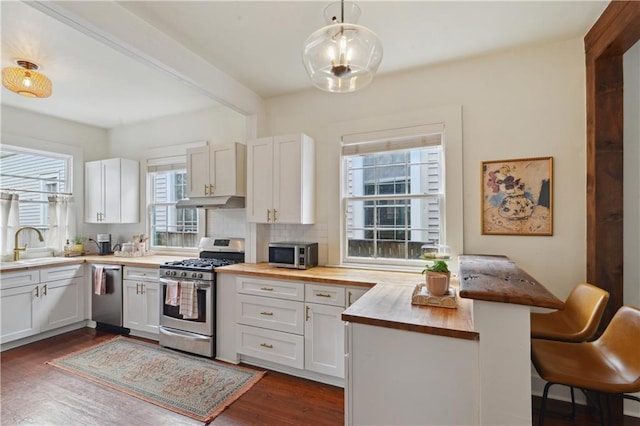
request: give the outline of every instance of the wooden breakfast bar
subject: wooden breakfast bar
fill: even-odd
[[[458,309],[411,305],[410,293],[401,294],[388,283],[379,284],[343,313],[343,319],[347,322],[347,371],[345,387],[346,424],[383,424],[406,425],[418,424],[531,425],[530,333],[529,307],[562,308],[563,304],[532,277],[504,256],[461,255],[460,260]],[[417,327],[415,321],[421,311],[437,311],[458,325],[467,314],[472,313],[465,323],[471,327],[463,332],[454,326],[446,332],[440,332],[440,326],[433,329]]]

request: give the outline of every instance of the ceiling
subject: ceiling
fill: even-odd
[[[30,59],[41,65],[41,71],[53,81],[53,95],[46,99],[27,99],[2,88],[1,104],[8,105],[105,128],[112,128],[136,122],[219,105],[215,97],[135,57],[127,55],[25,3],[4,0],[1,4],[2,22],[2,67],[14,64],[16,59]],[[384,56],[378,72],[381,76],[501,50],[550,41],[584,36],[609,2],[573,1],[514,1],[508,2],[464,1],[360,1],[361,15],[359,23],[375,31],[383,42]],[[124,1],[118,5],[174,39],[186,48],[263,98],[267,98],[312,88],[300,57],[302,46],[307,36],[324,24],[323,11],[329,2],[303,1]]]

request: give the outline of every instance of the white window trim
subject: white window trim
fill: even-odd
[[[407,261],[396,262],[378,259],[358,264],[342,262],[345,257],[344,236],[344,207],[342,203],[343,164],[342,159],[342,139],[350,135],[371,132],[383,132],[387,129],[396,129],[435,125],[444,125],[444,137],[442,142],[445,158],[443,170],[445,181],[444,193],[446,205],[446,214],[443,219],[445,242],[451,249],[453,258],[464,252],[463,237],[463,168],[462,145],[462,106],[450,106],[446,107],[412,111],[332,124],[329,128],[329,146],[328,161],[338,167],[339,173],[331,173],[325,176],[330,195],[327,200],[328,214],[328,245],[329,249],[328,264],[336,266],[390,267],[400,269],[417,270],[420,266],[411,267]],[[457,271],[457,265],[452,261],[452,269]]]

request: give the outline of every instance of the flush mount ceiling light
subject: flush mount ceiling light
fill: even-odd
[[[51,96],[52,92],[52,84],[51,80],[42,74],[36,71],[39,67],[34,63],[24,60],[16,60],[18,67],[7,67],[2,69],[2,82],[3,86],[12,91],[23,96],[30,97],[45,98]]]
[[[360,8],[352,2],[346,6],[343,1],[330,4],[325,10],[324,15],[328,25],[312,33],[304,43],[303,58],[304,64],[314,86],[322,90],[335,93],[344,93],[357,91],[371,83],[382,59],[383,51],[381,43],[376,34],[367,28],[356,24],[360,14]]]

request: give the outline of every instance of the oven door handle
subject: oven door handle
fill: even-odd
[[[162,333],[171,336],[183,338],[188,340],[192,340],[196,341],[200,340],[207,341],[212,338],[205,336],[196,335],[192,333],[188,333],[177,330],[173,330],[169,331],[167,328],[161,327],[159,329],[160,333]]]
[[[198,280],[183,280],[176,279],[171,281],[182,282],[192,282],[194,283],[196,288],[199,289],[207,289],[211,287],[211,284],[207,283],[204,283]],[[160,278],[159,281],[162,284],[166,284],[168,283],[168,279],[162,278]]]

